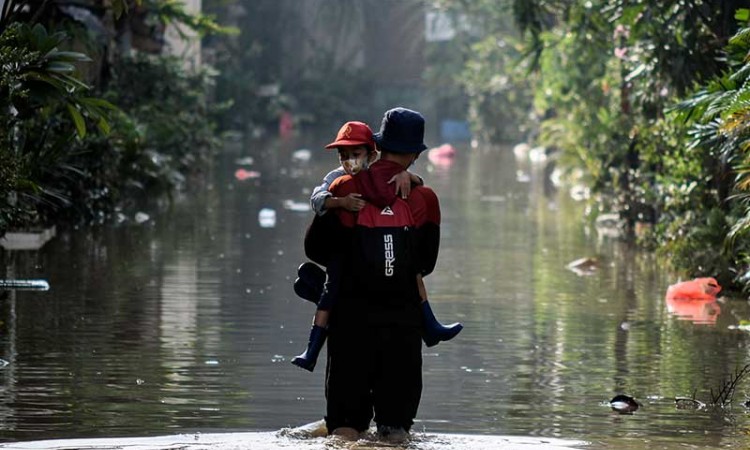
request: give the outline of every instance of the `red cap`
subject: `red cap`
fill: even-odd
[[[362,145],[368,147],[369,151],[374,151],[374,146],[373,133],[368,125],[362,122],[355,121],[351,121],[344,124],[339,130],[335,141],[325,146],[326,149],[336,148],[342,146],[355,146]]]

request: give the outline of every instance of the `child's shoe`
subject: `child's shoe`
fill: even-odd
[[[460,323],[456,323],[446,326],[442,325],[436,318],[427,300],[426,300],[421,303],[421,307],[423,322],[423,340],[428,347],[432,347],[443,341],[447,341],[452,339],[463,329],[463,325]]]
[[[313,371],[319,355],[327,336],[327,329],[316,325],[313,325],[311,329],[309,341],[306,351],[302,354],[297,356],[292,359],[292,364],[302,368],[311,372]]]

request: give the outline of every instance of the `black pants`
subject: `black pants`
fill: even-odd
[[[326,423],[329,433],[340,427],[351,427],[361,432],[366,430],[373,418],[378,425],[401,427],[407,431],[411,428],[420,402],[422,386],[422,375],[421,336],[418,328],[398,326],[382,326],[364,325],[358,326],[333,327],[328,339],[328,361],[326,379],[327,412]]]

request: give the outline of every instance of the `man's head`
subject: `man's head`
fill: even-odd
[[[425,119],[419,112],[400,107],[387,110],[382,119],[380,131],[372,137],[383,154],[383,158],[398,161],[407,166],[417,159],[420,153],[428,147],[423,143],[424,137]]]
[[[373,134],[369,126],[362,122],[354,121],[345,123],[340,129],[335,141],[325,146],[326,149],[337,148],[342,166],[348,174],[353,175],[368,167],[371,162],[375,159],[376,153],[373,138]]]

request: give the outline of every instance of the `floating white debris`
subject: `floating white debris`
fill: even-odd
[[[312,152],[308,149],[300,149],[293,152],[292,157],[293,161],[304,162],[308,162],[311,158]]]
[[[264,208],[259,211],[259,215],[258,217],[259,223],[262,228],[271,228],[275,227],[276,223],[276,212],[272,209],[268,208]]]
[[[531,147],[529,144],[525,143],[519,143],[514,146],[513,149],[514,156],[519,159],[523,159],[528,157]]]
[[[136,223],[141,224],[149,220],[150,216],[148,214],[141,212],[139,212],[135,214],[134,219]]]
[[[298,212],[307,212],[311,210],[311,205],[307,202],[298,202],[291,200],[284,200],[283,205],[286,210]]]
[[[539,146],[531,149],[528,154],[530,161],[534,163],[540,163],[546,161],[547,157],[546,148],[541,146]]]
[[[7,290],[11,289],[18,290],[35,290],[48,291],[50,288],[49,284],[46,280],[38,279],[29,279],[25,280],[17,279],[10,280],[6,279],[2,279],[0,282],[0,290]]]
[[[599,236],[614,238],[618,238],[622,235],[622,231],[624,226],[624,222],[617,213],[604,213],[606,214],[601,214],[596,218],[595,223],[596,230]]]
[[[570,195],[573,200],[578,201],[582,201],[588,199],[590,196],[590,189],[582,185],[575,185],[570,188]]]
[[[581,276],[593,275],[597,270],[599,266],[599,261],[595,258],[587,257],[583,257],[585,258],[580,258],[566,265],[567,269],[572,271],[578,275]]]
[[[235,164],[240,165],[250,165],[254,164],[254,159],[250,156],[246,156],[248,157],[239,158],[235,160]]]

